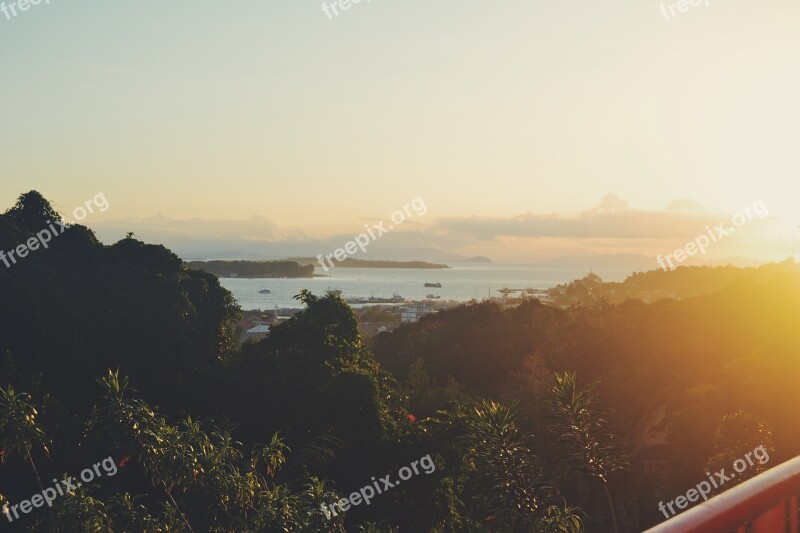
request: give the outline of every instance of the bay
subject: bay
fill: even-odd
[[[441,301],[449,300],[458,302],[477,301],[500,296],[499,290],[503,288],[519,289],[524,288],[546,289],[582,278],[590,272],[585,267],[563,268],[555,269],[524,265],[489,263],[449,263],[450,269],[341,268],[328,269],[327,277],[292,279],[263,279],[221,278],[221,285],[230,291],[243,310],[273,310],[277,308],[299,308],[303,306],[292,298],[304,288],[320,296],[329,290],[341,290],[343,298],[390,297],[395,293],[407,300],[424,300],[428,294],[441,296]],[[604,281],[623,281],[631,271],[597,269],[593,271],[602,277]],[[423,287],[426,282],[443,284],[441,288]],[[270,290],[269,294],[258,293],[263,289]],[[318,268],[315,274],[323,274],[322,268]]]

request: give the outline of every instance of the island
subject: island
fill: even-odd
[[[313,265],[302,265],[296,261],[257,261],[235,260],[214,260],[212,261],[191,261],[187,263],[190,268],[207,271],[220,278],[312,278],[314,271]]]
[[[489,258],[485,256],[475,256],[464,259],[458,260],[458,262],[481,263],[493,263],[493,261]]]
[[[334,260],[334,266],[344,268],[392,268],[415,269],[446,269],[451,268],[447,265],[420,261],[396,261],[374,260],[364,260],[351,258],[347,258],[343,261],[339,262]],[[291,258],[286,261],[293,261],[303,265],[319,265],[317,259],[313,258]]]

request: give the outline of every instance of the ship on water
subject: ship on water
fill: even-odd
[[[393,294],[392,298],[380,297],[376,297],[372,296],[368,298],[363,298],[359,297],[353,298],[349,298],[345,301],[350,304],[371,304],[394,303],[404,303],[404,298],[397,294]]]

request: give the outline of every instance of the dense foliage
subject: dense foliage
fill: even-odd
[[[217,532],[346,531],[516,532],[637,531],[659,519],[656,503],[692,487],[706,465],[722,464],[763,443],[776,463],[799,452],[800,424],[795,415],[799,336],[792,327],[800,306],[800,277],[793,263],[760,271],[731,285],[722,282],[689,298],[646,302],[596,297],[608,288],[593,278],[588,288],[564,290],[585,299],[587,304],[563,309],[531,300],[506,308],[496,304],[465,305],[379,335],[370,347],[361,337],[353,310],[336,294],[298,294],[303,310],[273,329],[264,340],[237,348],[232,335],[240,309],[212,274],[192,269],[163,246],[146,245],[130,235],[109,247],[99,243],[90,230],[77,224],[12,266],[0,270],[0,415],[0,506],[19,502],[107,457],[120,469],[15,520],[7,527],[21,531]],[[0,250],[11,250],[60,217],[37,192],[30,192],[0,218]],[[428,454],[436,470],[419,474],[338,516],[327,516],[322,506],[333,503]],[[687,275],[688,268],[653,276],[653,285]]]

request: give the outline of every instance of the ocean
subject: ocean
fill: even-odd
[[[429,294],[441,296],[441,300],[464,302],[474,299],[479,300],[500,296],[498,290],[504,288],[529,288],[546,289],[584,277],[590,272],[585,268],[571,268],[549,269],[527,265],[517,265],[490,263],[448,263],[451,268],[434,270],[426,269],[331,268],[325,277],[294,279],[263,279],[221,278],[220,283],[232,293],[243,310],[272,310],[278,308],[299,308],[303,306],[292,298],[304,288],[320,296],[329,290],[341,290],[343,298],[391,297],[395,293],[407,300],[422,300]],[[604,281],[623,281],[631,271],[594,269],[595,273],[601,276]],[[423,287],[426,282],[443,284],[441,288]],[[319,267],[314,274],[325,274]],[[263,289],[269,290],[270,294],[258,293]]]

